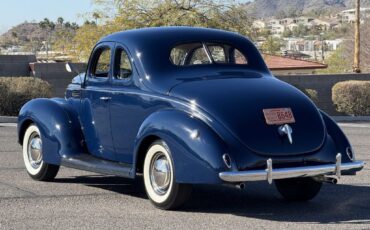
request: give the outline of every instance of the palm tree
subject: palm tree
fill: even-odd
[[[46,58],[48,59],[49,46],[50,42],[51,36],[52,31],[55,29],[55,23],[50,21],[48,18],[44,18],[44,20],[40,22],[39,23],[40,28],[44,31],[46,31],[47,35],[46,48]]]
[[[356,0],[356,13],[355,32],[355,41],[354,54],[354,58],[353,71],[356,73],[361,73],[360,64],[360,0]]]
[[[97,25],[98,23],[98,19],[100,19],[101,18],[99,14],[100,13],[94,12],[92,16],[95,20],[95,24]]]
[[[16,45],[17,45],[18,41],[18,34],[14,31],[12,31],[11,36],[14,40],[13,44]]]
[[[71,23],[70,22],[67,22],[64,24],[65,28],[69,29],[67,28],[71,28]]]
[[[64,20],[63,17],[58,17],[57,21],[58,25],[61,25],[59,26],[63,27]]]

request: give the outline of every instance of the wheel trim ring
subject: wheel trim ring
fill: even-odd
[[[158,195],[162,195],[166,194],[170,186],[170,183],[172,179],[172,172],[171,167],[165,154],[161,152],[156,152],[151,162],[150,169],[150,179],[151,185],[153,189]]]
[[[29,159],[28,152],[28,147],[30,139],[33,135],[33,134],[38,135],[42,140],[42,137],[38,128],[36,125],[30,125],[26,130],[26,131],[24,135],[22,147],[23,157],[24,162],[26,169],[28,173],[29,174],[33,176],[37,175],[41,170],[44,165],[44,163],[43,159],[41,160],[40,165],[39,167],[35,169],[36,168],[32,167]]]
[[[159,204],[163,203],[164,202],[168,199],[171,194],[174,182],[174,169],[169,149],[168,149],[164,146],[160,144],[156,144],[151,146],[147,152],[146,157],[147,160],[144,161],[144,183],[148,197],[150,198],[152,202]],[[154,190],[151,183],[150,178],[150,168],[151,160],[157,152],[161,152],[164,153],[169,161],[168,161],[171,168],[171,178],[169,187],[166,193],[162,195],[157,194]]]
[[[37,132],[33,132],[30,137],[28,143],[27,151],[28,159],[30,164],[34,169],[38,169],[41,165],[42,161],[42,142],[40,137],[38,133]]]

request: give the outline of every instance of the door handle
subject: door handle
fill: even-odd
[[[111,97],[100,97],[100,100],[107,101],[111,100]]]

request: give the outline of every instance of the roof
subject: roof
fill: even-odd
[[[128,30],[114,33],[107,36],[101,39],[101,41],[124,41],[128,43],[132,42],[140,46],[141,45],[149,44],[152,45],[158,42],[170,44],[188,40],[202,40],[206,39],[217,40],[229,40],[234,42],[242,40],[245,42],[245,37],[233,32],[216,29],[198,27],[180,26],[166,26],[162,27],[152,27],[136,29]]]
[[[267,65],[270,70],[283,70],[304,69],[323,69],[327,68],[327,65],[317,62],[296,59],[285,57],[274,55],[267,54],[263,54],[263,57]]]
[[[178,67],[172,64],[169,58],[172,48],[180,44],[199,42],[218,42],[227,44],[231,44],[244,54],[246,54],[250,64],[255,69],[263,72],[268,71],[257,49],[249,39],[237,33],[222,30],[206,28],[179,26],[173,26],[171,27],[156,27],[128,30],[109,35],[101,40],[100,42],[118,42],[123,44],[131,54],[135,62],[140,63],[139,69],[143,68],[143,72],[153,74],[157,73],[163,75],[164,72],[170,72],[174,71],[178,73],[182,71],[187,72],[189,68],[184,68],[180,71]]]

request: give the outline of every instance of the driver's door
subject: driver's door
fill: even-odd
[[[81,112],[81,121],[85,138],[86,144],[90,153],[95,156],[105,159],[111,160],[115,160],[115,153],[112,139],[110,121],[110,102],[112,97],[111,92],[111,79],[112,71],[111,62],[114,43],[107,42],[99,45],[95,48],[89,61],[87,73],[83,91],[82,89]]]

